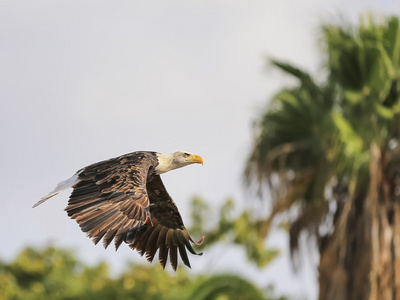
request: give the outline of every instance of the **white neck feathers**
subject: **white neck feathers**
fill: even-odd
[[[155,172],[157,175],[168,172],[169,171],[177,168],[179,167],[174,164],[174,155],[172,154],[165,154],[157,153],[158,163],[159,163],[157,167],[155,168]]]

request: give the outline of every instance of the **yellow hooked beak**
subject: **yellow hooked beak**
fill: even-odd
[[[203,165],[203,160],[201,156],[193,154],[194,155],[191,155],[185,160],[192,163],[198,163]]]

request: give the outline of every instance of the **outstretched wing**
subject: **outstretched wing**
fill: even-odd
[[[103,238],[103,244],[106,248],[114,238],[116,250],[126,238],[130,230],[134,230],[144,224],[149,215],[149,198],[146,189],[147,174],[152,173],[158,162],[156,157],[153,153],[139,152],[129,154],[94,164],[87,167],[78,172],[78,183],[74,185],[74,189],[70,197],[66,211],[71,218],[76,220],[80,227],[96,244]]]
[[[166,190],[159,175],[154,175],[147,183],[147,191],[150,201],[150,210],[151,218],[145,222],[145,225],[137,231],[134,239],[130,247],[137,250],[141,255],[145,254],[148,261],[152,262],[158,249],[159,251],[159,261],[164,269],[169,255],[171,264],[175,271],[177,267],[177,256],[178,250],[184,264],[191,268],[186,249],[187,249],[193,254],[203,255],[200,253],[196,253],[192,248],[191,243],[200,244],[204,241],[204,236],[198,242],[194,242],[184,226],[182,219],[174,202]]]

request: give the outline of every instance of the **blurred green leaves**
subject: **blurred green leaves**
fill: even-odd
[[[207,278],[203,280],[199,280],[194,286],[192,290],[187,299],[196,300],[214,299],[223,300],[235,299],[248,300],[261,300],[266,299],[262,292],[256,287],[252,283],[248,282],[237,276],[233,275],[217,275],[210,278]]]
[[[297,81],[293,86],[286,87],[275,94],[254,124],[254,139],[253,146],[246,165],[245,176],[249,185],[255,181],[261,191],[266,185],[271,193],[272,203],[271,215],[265,222],[271,222],[277,215],[292,212],[288,222],[289,226],[291,249],[297,250],[299,234],[304,231],[322,241],[324,237],[319,234],[319,227],[332,229],[333,223],[326,223],[336,220],[346,198],[356,187],[360,191],[368,189],[370,173],[369,169],[371,144],[377,144],[387,160],[394,155],[390,151],[390,142],[399,140],[400,131],[400,26],[398,17],[390,17],[375,19],[369,14],[356,26],[349,26],[341,24],[327,23],[322,26],[321,46],[325,58],[322,76],[318,74],[315,78],[297,66],[276,60],[271,60],[270,64]],[[334,203],[338,212],[328,208],[329,202]]]
[[[212,211],[208,205],[200,198],[197,197],[192,200],[192,219],[196,221],[189,230],[191,234],[196,236],[205,235],[204,247],[210,247],[216,243],[221,242],[242,246],[245,248],[248,259],[259,267],[264,267],[279,255],[279,250],[266,248],[265,236],[260,228],[260,222],[248,210],[244,210],[241,214],[235,214],[235,202],[230,198],[226,199],[223,205],[216,211]],[[215,223],[211,220],[219,220]]]
[[[189,299],[206,300],[229,299],[233,300],[254,299],[278,299],[268,296],[273,293],[267,289],[261,290],[253,284],[239,276],[225,274],[211,275],[189,275],[186,269],[181,268],[175,273],[166,272],[157,264],[146,265],[136,264],[128,264],[126,270],[120,275],[114,278],[110,276],[108,265],[102,262],[94,266],[89,266],[77,259],[73,252],[57,248],[50,247],[43,250],[37,250],[30,248],[25,249],[10,263],[0,262],[0,299],[27,300],[34,300],[41,299],[45,300],[70,299],[94,300],[109,299],[184,300]]]

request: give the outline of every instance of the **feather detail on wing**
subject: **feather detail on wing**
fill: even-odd
[[[87,233],[88,237],[92,238],[96,245],[102,238],[105,249],[114,239],[116,250],[126,238],[129,231],[142,226],[149,214],[149,199],[146,190],[146,183],[149,170],[153,170],[157,162],[156,156],[150,153],[139,152],[136,152],[91,165],[81,170],[78,175],[79,182],[75,185],[67,206],[66,211],[71,218],[76,220],[83,232]]]
[[[203,244],[204,236],[198,242],[194,242],[184,226],[182,219],[176,206],[166,190],[161,180],[160,176],[156,175],[147,184],[147,189],[151,205],[150,204],[151,219],[146,220],[145,224],[139,232],[137,232],[134,240],[130,247],[137,250],[141,255],[145,255],[148,261],[152,262],[158,249],[159,251],[159,261],[164,269],[169,255],[170,257],[170,263],[175,271],[178,265],[177,258],[178,251],[184,264],[190,268],[190,263],[187,255],[186,248],[193,254],[202,255],[202,253],[196,253],[190,243]]]

